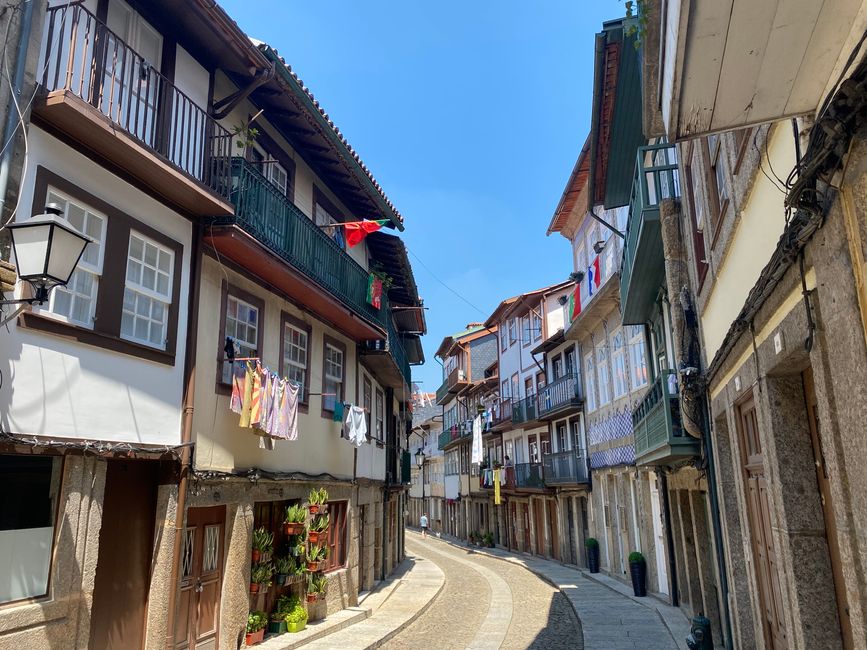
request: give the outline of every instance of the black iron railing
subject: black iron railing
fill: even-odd
[[[202,108],[156,69],[153,62],[146,60],[80,4],[70,4],[49,8],[46,15],[46,31],[43,74],[40,83],[48,91],[65,90],[92,105],[115,125],[178,169],[209,188],[222,198],[228,198],[231,187],[230,168],[232,136]]]
[[[582,400],[581,393],[581,385],[580,376],[570,373],[552,382],[540,390],[538,396],[538,412],[541,416],[567,406],[580,404]]]
[[[577,453],[574,449],[561,452],[551,453],[543,455],[543,462],[545,483],[550,485],[559,484],[588,483],[588,475],[587,459],[585,455]]]
[[[522,399],[513,401],[512,406],[512,422],[515,424],[520,424],[532,421],[537,419],[537,406],[536,395],[534,394]]]
[[[543,464],[539,463],[519,463],[514,466],[515,478],[515,485],[519,488],[545,488]]]

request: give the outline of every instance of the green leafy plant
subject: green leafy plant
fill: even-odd
[[[265,584],[269,585],[272,576],[274,572],[274,565],[270,562],[259,562],[261,563],[254,564],[251,570],[251,583],[258,584]]]
[[[484,545],[488,547],[494,547],[494,535],[490,532],[486,532],[483,536],[482,540]]]
[[[298,557],[303,557],[305,553],[305,544],[304,540],[299,538],[299,539],[295,544],[290,547],[290,552],[293,556]]]
[[[253,533],[252,545],[253,549],[265,553],[270,553],[273,549],[274,534],[263,527],[261,527],[254,530]]]
[[[301,604],[300,598],[298,596],[288,595],[282,595],[278,598],[274,613],[275,617],[277,614],[282,619],[295,608]]]
[[[642,553],[635,551],[629,554],[628,558],[629,564],[636,563],[640,563],[646,561]]]
[[[246,124],[240,124],[232,126],[232,133],[237,138],[235,142],[237,148],[242,149],[252,146],[260,131],[248,123]]]
[[[307,558],[306,558],[308,562],[320,562],[325,560],[327,556],[327,548],[319,546],[311,546],[307,551]]]
[[[294,560],[290,555],[285,557],[280,557],[276,558],[274,565],[276,573],[279,574],[287,575],[294,572],[296,564]]]
[[[311,574],[308,579],[307,592],[310,594],[323,595],[326,591],[328,580],[327,576],[321,575]]]
[[[585,547],[589,549],[596,548],[600,547],[597,539],[590,537],[585,540]]]
[[[259,611],[251,611],[248,615],[248,619],[246,629],[246,633],[254,633],[264,628],[267,624],[267,616],[265,612]]]
[[[308,498],[310,505],[323,505],[327,502],[328,498],[328,491],[324,488],[315,489],[315,488],[310,491]]]
[[[306,624],[308,618],[308,614],[305,608],[298,602],[289,612],[287,612],[284,618],[287,624],[296,625]]]
[[[627,19],[636,19],[631,21],[626,21],[625,26],[625,35],[629,37],[635,36],[634,47],[639,49],[647,34],[648,18],[646,0],[626,0],[624,4]]]
[[[299,504],[288,506],[284,520],[287,523],[305,523],[307,514],[305,508]]]
[[[318,532],[324,532],[328,528],[330,521],[329,515],[320,515],[316,517],[311,525],[311,530]]]

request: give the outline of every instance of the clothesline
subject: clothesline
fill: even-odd
[[[230,362],[235,363],[235,362],[254,361],[260,362],[262,358],[258,357],[239,357],[237,358],[230,359]],[[323,393],[309,392],[305,395],[312,396],[337,397],[337,393]],[[295,385],[300,385],[293,381]],[[287,381],[292,381],[292,380],[287,379]]]

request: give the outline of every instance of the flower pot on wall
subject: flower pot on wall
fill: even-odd
[[[288,575],[286,574],[276,574],[275,581],[278,586],[283,586],[286,584]]]
[[[310,572],[314,572],[318,571],[321,564],[321,562],[317,561],[308,561],[307,564],[307,570]]]
[[[630,562],[630,571],[634,595],[637,597],[642,597],[646,596],[646,563],[644,560]]]
[[[309,513],[312,515],[318,514],[320,511],[320,505],[310,504],[308,508]]]
[[[250,583],[250,593],[255,594],[259,592],[260,587],[259,583]]]
[[[314,603],[318,600],[318,595],[314,593],[310,593],[306,594],[306,601],[309,603]]]
[[[252,561],[253,563],[257,563],[260,561],[261,557],[261,551],[257,549],[253,549],[252,552]]]
[[[299,535],[303,533],[304,529],[304,524],[295,522],[289,523],[288,522],[283,524],[283,529],[284,535],[290,536]]]

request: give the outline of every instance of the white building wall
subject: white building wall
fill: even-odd
[[[0,389],[0,418],[5,429],[17,434],[152,444],[179,444],[180,437],[184,358],[186,350],[191,234],[190,222],[40,129],[31,125],[29,132],[29,155],[16,219],[30,217],[37,166],[42,166],[147,225],[156,229],[183,245],[180,301],[171,307],[178,310],[177,342],[174,365],[149,361],[78,342],[74,339],[18,327],[15,321],[11,322],[0,346],[0,365],[4,380]],[[122,282],[124,278],[102,278],[106,282]]]

